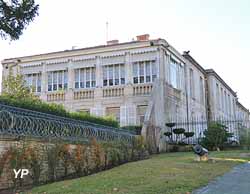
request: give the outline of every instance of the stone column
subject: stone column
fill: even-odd
[[[102,86],[102,76],[103,78],[102,73],[102,69],[100,56],[96,56],[96,86],[97,88],[101,88]]]
[[[48,81],[47,70],[47,66],[45,62],[42,62],[42,66],[41,79],[41,94],[40,98],[44,101],[47,101],[47,85]]]
[[[73,110],[73,106],[72,102],[74,99],[74,72],[72,59],[69,59],[68,64],[68,68],[67,66],[68,72],[68,88],[65,92],[65,107],[69,110]]]
[[[126,84],[132,84],[133,82],[133,70],[131,61],[131,57],[130,52],[126,52],[125,55],[125,76]]]

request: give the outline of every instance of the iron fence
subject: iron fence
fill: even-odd
[[[183,139],[183,142],[190,144],[200,143],[198,142],[204,137],[204,133],[208,128],[209,124],[214,123],[219,123],[225,126],[225,127],[228,132],[233,134],[233,136],[228,140],[231,142],[233,141],[239,143],[240,139],[240,131],[246,129],[250,129],[250,121],[248,120],[236,119],[232,119],[214,118],[210,120],[207,120],[203,118],[195,117],[197,118],[192,118],[191,120],[183,119],[184,120],[178,119],[171,119],[166,123],[167,127],[167,130],[172,133],[174,129],[180,128],[185,129],[185,132],[193,132],[194,136],[190,138],[185,138],[184,135],[181,135],[180,139]],[[176,136],[174,133],[172,137],[172,138],[176,140]],[[166,140],[169,141],[168,137]],[[169,125],[170,127],[167,126]]]
[[[95,124],[90,122],[72,119],[39,112],[15,107],[6,105],[0,104],[0,134],[3,135],[25,137],[32,137],[43,138],[56,139],[70,141],[87,141],[93,137],[100,141],[124,141],[130,144],[135,136],[135,133],[130,131],[124,130],[117,128]]]

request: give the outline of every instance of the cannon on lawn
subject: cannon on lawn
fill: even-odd
[[[194,146],[193,149],[193,150],[197,157],[196,160],[199,161],[207,161],[208,159],[208,150],[200,145],[198,144]]]

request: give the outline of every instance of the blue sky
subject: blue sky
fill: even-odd
[[[106,21],[109,21],[109,39],[119,39],[120,42],[129,41],[137,35],[145,33],[149,33],[152,38],[164,38],[179,51],[190,50],[191,55],[205,68],[213,68],[238,94],[240,100],[248,109],[250,106],[248,83],[250,83],[249,53],[250,49],[250,0],[244,0],[155,0],[128,0],[124,1],[118,0],[107,0],[103,1],[91,0],[87,0],[83,1],[79,0],[40,0],[40,14],[33,23],[28,26],[20,40],[12,42],[5,40],[0,40],[0,60],[7,58],[61,50],[69,49],[73,46],[77,46],[77,48],[105,44],[106,38]]]

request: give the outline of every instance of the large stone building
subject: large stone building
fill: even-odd
[[[2,61],[3,69],[3,77],[8,75],[11,68],[14,74],[19,73],[24,75],[26,82],[41,99],[48,102],[54,102],[63,104],[68,110],[72,111],[87,112],[91,114],[99,116],[112,115],[119,121],[121,126],[130,125],[143,125],[144,133],[149,122],[158,128],[157,137],[158,145],[165,141],[163,132],[169,129],[164,125],[169,122],[182,123],[188,123],[198,119],[205,120],[220,117],[228,119],[234,119],[236,115],[236,94],[213,70],[206,70],[194,60],[188,52],[181,54],[164,39],[157,39],[153,40],[149,39],[149,35],[145,35],[137,36],[137,40],[132,42],[120,43],[116,40],[110,41],[105,45],[80,49],[76,49],[50,53],[16,58],[6,59]],[[206,126],[202,125],[196,133],[195,138],[201,136]],[[187,130],[192,131],[194,127],[187,125]]]

